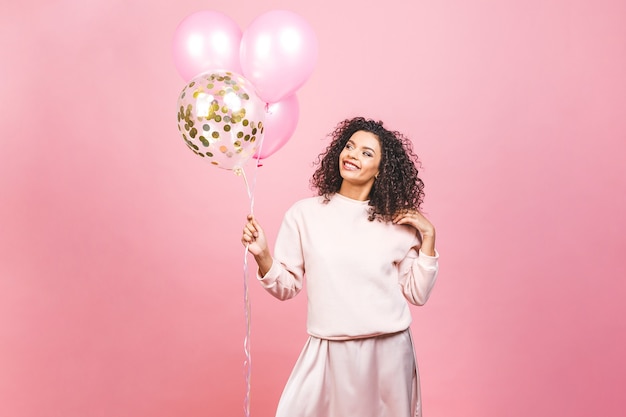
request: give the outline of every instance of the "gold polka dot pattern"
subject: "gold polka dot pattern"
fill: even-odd
[[[195,154],[217,167],[233,170],[240,169],[255,153],[263,135],[266,105],[254,92],[254,86],[242,76],[229,71],[205,72],[197,76],[184,87],[178,99],[178,128],[187,147]]]

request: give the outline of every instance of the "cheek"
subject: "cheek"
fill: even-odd
[[[376,163],[375,162],[371,162],[367,164],[367,171],[371,173],[376,173],[378,169],[378,167]]]

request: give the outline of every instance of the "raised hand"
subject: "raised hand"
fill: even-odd
[[[420,233],[422,240],[421,251],[427,255],[431,256],[435,256],[435,229],[432,223],[418,210],[407,210],[396,215],[393,219],[393,223],[402,225],[403,224],[409,225],[415,228]]]

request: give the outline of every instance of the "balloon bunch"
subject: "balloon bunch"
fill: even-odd
[[[253,192],[248,185],[243,167],[253,155],[259,162],[279,150],[290,138],[295,130],[299,115],[299,106],[296,93],[312,73],[318,53],[316,36],[305,20],[292,12],[281,10],[270,11],[257,17],[244,32],[226,14],[207,10],[195,13],[185,18],[176,29],[173,42],[173,55],[176,68],[187,83],[178,97],[178,128],[188,148],[213,166],[234,171],[245,179],[250,201],[250,213],[253,209]],[[250,312],[247,281],[247,246],[244,258],[244,299],[246,322],[246,336],[244,341],[246,381],[247,385],[244,407],[246,417],[250,417]]]
[[[187,83],[178,97],[178,128],[189,149],[212,165],[237,172],[253,156],[259,160],[267,158],[278,150],[291,138],[298,122],[299,106],[296,92],[310,77],[317,59],[318,49],[316,36],[306,21],[295,13],[283,10],[274,10],[258,16],[243,32],[231,18],[221,12],[205,10],[190,15],[181,21],[175,32],[173,42],[173,55],[176,68]]]

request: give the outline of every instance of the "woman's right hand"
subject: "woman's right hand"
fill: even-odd
[[[273,259],[268,246],[264,231],[256,220],[253,215],[248,215],[247,219],[248,221],[243,229],[241,241],[244,246],[247,246],[248,250],[254,257],[259,269],[259,275],[263,277],[270,269],[273,263]]]
[[[256,220],[253,215],[248,215],[247,219],[248,221],[244,227],[241,241],[243,245],[248,247],[248,251],[252,254],[256,256],[262,255],[268,253],[268,246],[264,231]]]

